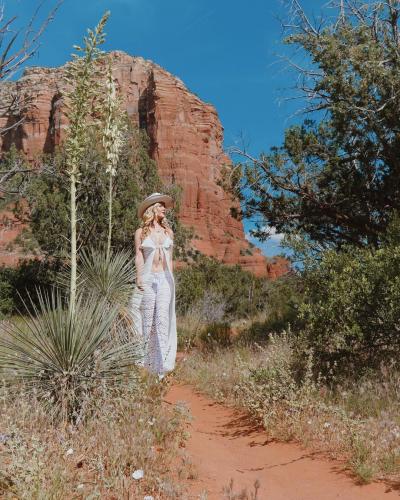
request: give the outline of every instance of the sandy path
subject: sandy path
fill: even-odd
[[[170,389],[165,399],[171,403],[186,402],[190,409],[193,418],[189,429],[191,436],[187,443],[187,451],[191,457],[199,477],[191,482],[189,489],[193,499],[199,498],[201,492],[208,491],[208,500],[223,499],[222,488],[229,485],[231,477],[234,481],[234,490],[236,494],[244,488],[251,492],[256,479],[261,483],[258,500],[329,500],[333,499],[350,500],[400,500],[400,492],[378,483],[363,486],[359,486],[347,475],[343,472],[340,464],[316,458],[312,453],[294,444],[269,442],[266,434],[261,429],[254,427],[246,416],[237,411],[218,404],[195,392],[189,385],[174,385]]]

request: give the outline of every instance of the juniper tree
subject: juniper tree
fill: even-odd
[[[330,1],[330,7],[336,8],[337,16],[333,21],[312,23],[298,1],[291,1],[291,18],[285,27],[288,31],[284,41],[310,62],[304,68],[298,62],[291,62],[297,73],[297,89],[293,97],[300,97],[307,106],[301,110],[306,115],[301,123],[286,130],[282,145],[255,158],[246,151],[234,150],[242,155],[240,161],[229,173],[230,188],[243,199],[243,216],[261,216],[262,221],[253,234],[262,239],[268,236],[264,225],[276,227],[277,232],[284,233],[300,232],[321,247],[341,248],[345,244],[379,247],[392,215],[400,206],[400,124],[399,120],[400,98],[400,37],[399,32],[400,2],[396,0],[366,3],[356,0]]]

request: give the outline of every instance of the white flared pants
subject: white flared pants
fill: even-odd
[[[143,295],[140,307],[142,322],[144,346],[144,357],[143,364],[145,368],[154,373],[161,375],[167,372],[166,361],[171,348],[169,334],[170,318],[171,288],[170,277],[168,271],[160,271],[158,272],[151,272],[149,281],[144,287]]]

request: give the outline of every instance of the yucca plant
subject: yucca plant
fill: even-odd
[[[135,274],[132,255],[127,251],[108,252],[91,247],[87,249],[82,250],[79,255],[79,274],[77,282],[79,290],[95,295],[100,298],[106,299],[109,303],[117,305],[122,308],[128,305],[132,292],[135,279]]]
[[[135,278],[135,271],[132,263],[133,259],[131,254],[126,251],[122,251],[112,252],[108,247],[106,251],[91,248],[80,253],[79,264],[78,290],[87,293],[104,300],[113,307],[117,307],[118,313],[118,319],[114,324],[111,331],[114,340],[120,342],[131,342],[134,338],[138,339],[138,312],[131,300],[133,295]]]
[[[132,255],[127,251],[112,251],[97,249],[90,247],[81,251],[78,257],[79,263],[77,281],[77,289],[80,294],[88,294],[96,300],[103,300],[106,307],[115,307],[118,312],[115,322],[111,330],[115,341],[125,341],[129,342],[137,336],[138,330],[138,312],[132,301],[135,278],[135,273]],[[63,288],[67,288],[70,281],[70,268],[66,267],[60,274],[59,283]]]
[[[38,291],[38,308],[32,300],[20,322],[3,324],[4,332],[0,338],[0,374],[10,385],[23,383],[27,390],[33,393],[45,403],[54,415],[67,420],[82,420],[97,391],[114,385],[124,379],[135,379],[135,368],[138,358],[138,346],[133,342],[116,344],[110,340],[110,331],[116,323],[119,313],[118,307],[97,296],[78,294],[75,308],[71,310],[59,291],[54,291],[50,294],[44,294]]]

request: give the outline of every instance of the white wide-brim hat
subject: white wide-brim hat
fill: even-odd
[[[174,205],[174,200],[170,196],[159,193],[153,193],[147,197],[142,201],[138,207],[137,212],[139,218],[141,218],[146,209],[152,205],[158,202],[163,202],[166,208],[172,208]]]

